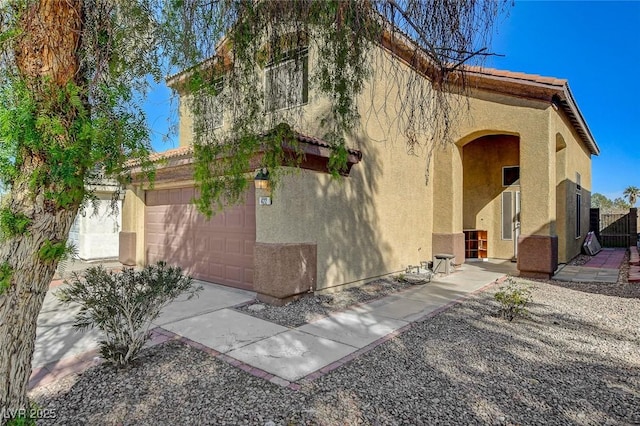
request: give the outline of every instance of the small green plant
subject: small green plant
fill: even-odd
[[[10,287],[11,283],[11,279],[13,272],[11,267],[8,262],[3,262],[0,266],[0,296]]]
[[[49,240],[45,240],[38,253],[41,260],[49,262],[58,261],[68,258],[70,254],[74,253],[74,248],[71,246],[67,246],[67,243],[65,241],[61,241],[53,242]]]
[[[500,303],[500,312],[501,317],[510,321],[519,316],[525,316],[529,313],[526,307],[531,300],[531,289],[523,284],[519,283],[510,276],[507,280],[507,285],[502,287],[494,295],[495,300]]]
[[[0,234],[6,238],[24,234],[26,233],[31,221],[26,215],[13,213],[10,209],[4,208],[0,210]]]
[[[167,266],[165,262],[159,262],[155,265],[149,265],[139,272],[127,267],[120,273],[107,272],[102,266],[90,268],[86,271],[84,280],[75,273],[70,284],[57,292],[56,296],[64,303],[76,303],[82,306],[75,319],[74,327],[81,329],[96,327],[103,332],[105,339],[99,342],[101,357],[118,367],[124,366],[134,360],[149,338],[149,328],[165,306],[183,293],[189,294],[189,299],[203,287],[194,287],[192,279],[182,273],[181,268]]]

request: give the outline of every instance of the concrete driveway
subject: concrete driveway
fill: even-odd
[[[79,363],[90,362],[97,355],[98,342],[102,334],[96,329],[78,330],[73,327],[74,319],[80,307],[71,307],[61,304],[55,295],[58,290],[67,284],[62,284],[51,289],[46,296],[43,306],[38,318],[36,342],[32,365],[33,370],[32,379]],[[188,300],[184,297],[179,298],[166,307],[152,327],[170,324],[174,322],[201,316],[205,314],[247,302],[255,299],[255,293],[235,289],[195,280],[195,285],[203,285],[203,290],[196,296]],[[32,385],[41,384],[39,380],[32,380]]]

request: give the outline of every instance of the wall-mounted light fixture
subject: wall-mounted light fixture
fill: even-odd
[[[266,190],[270,189],[269,173],[267,169],[265,168],[261,168],[263,169],[259,169],[254,179],[254,184],[256,189],[262,189]]]

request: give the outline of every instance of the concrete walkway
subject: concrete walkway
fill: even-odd
[[[400,292],[332,314],[324,318],[296,328],[288,328],[236,311],[232,307],[253,302],[256,294],[213,284],[203,283],[204,289],[197,298],[178,300],[168,306],[157,321],[152,343],[156,344],[171,339],[177,339],[204,350],[236,367],[275,383],[297,389],[303,380],[312,380],[348,362],[411,327],[411,323],[427,319],[509,274],[516,272],[514,263],[475,262],[463,265],[458,271],[448,276],[434,279],[430,283],[411,287]],[[71,312],[65,313],[48,294],[49,308],[39,317],[39,330],[31,386],[43,385],[73,371],[81,370],[97,362],[94,336],[82,337],[71,329]]]
[[[619,271],[626,254],[626,248],[604,248],[583,265],[579,266],[565,265],[554,275],[553,279],[561,281],[586,282],[595,282],[616,283],[618,279]]]

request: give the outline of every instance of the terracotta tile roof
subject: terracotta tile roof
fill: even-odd
[[[466,68],[468,72],[479,75],[482,75],[490,77],[497,77],[515,80],[519,80],[523,82],[530,82],[562,87],[569,82],[565,79],[561,79],[533,74],[488,68],[473,66],[467,66]]]
[[[531,74],[471,66],[465,66],[469,87],[523,98],[538,99],[561,108],[567,115],[570,121],[581,138],[592,154],[598,155],[600,150],[569,88],[567,80]],[[410,67],[427,78],[433,78],[434,73],[438,72],[437,66],[433,62],[426,54],[420,54],[421,49],[409,36],[399,33],[386,31],[382,39],[382,47],[401,59]]]
[[[321,139],[314,137],[302,134],[302,133],[295,132],[297,140],[300,142],[326,148],[331,148],[331,145],[325,141]],[[347,148],[347,152],[354,155],[361,157],[361,151],[351,148]]]
[[[548,102],[564,111],[572,125],[592,154],[598,155],[600,150],[577,104],[566,79],[561,79],[519,72],[467,66],[466,70],[471,87],[502,93],[513,96],[519,96],[542,100]]]
[[[170,159],[182,157],[188,157],[193,155],[193,146],[189,145],[160,152],[152,153],[149,157],[150,162],[155,162],[166,159]],[[295,131],[296,138],[299,142],[324,148],[331,148],[331,145],[327,142],[321,139],[303,134]],[[360,158],[362,154],[359,150],[348,148],[347,152]]]
[[[153,162],[158,161],[162,159],[174,158],[178,157],[191,155],[193,152],[193,146],[183,146],[180,147],[161,152],[156,152],[149,155],[149,160]]]

